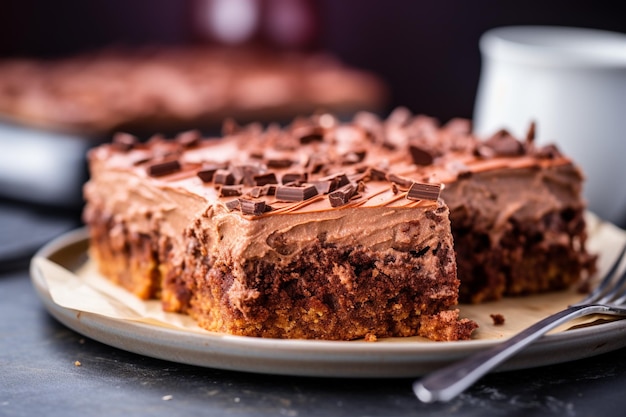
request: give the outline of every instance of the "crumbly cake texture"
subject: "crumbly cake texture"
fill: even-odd
[[[259,49],[232,49],[212,47],[148,46],[142,47],[111,48],[52,60],[6,58],[0,61],[0,117],[25,124],[88,134],[107,134],[120,130],[152,134],[156,131],[178,131],[192,127],[212,129],[219,126],[226,116],[236,115],[240,120],[282,120],[321,108],[334,112],[352,113],[357,109],[380,110],[387,100],[387,88],[383,81],[372,73],[348,66],[329,54],[268,51]]]
[[[472,136],[468,120],[453,120],[442,126],[436,120],[399,108],[383,121],[372,113],[359,113],[349,122],[342,122],[326,112],[294,120],[288,127],[224,124],[224,138],[205,139],[196,131],[186,131],[169,141],[158,135],[144,143],[127,134],[118,134],[111,143],[92,150],[89,155],[91,178],[85,187],[86,207],[83,215],[91,236],[90,253],[104,275],[145,299],[160,298],[165,310],[189,314],[205,329],[247,336],[346,340],[419,335],[435,340],[468,340],[477,324],[459,316],[458,299],[474,302],[565,288],[593,270],[594,258],[585,251],[584,205],[579,197],[582,177],[578,169],[554,147],[535,147],[532,133],[522,142],[502,131],[485,141]]]

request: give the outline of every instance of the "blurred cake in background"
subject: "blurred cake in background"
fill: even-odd
[[[384,84],[376,75],[346,66],[333,57],[323,53],[284,51],[248,48],[189,47],[144,47],[109,49],[52,61],[37,59],[16,59],[0,62],[0,116],[6,120],[39,127],[90,134],[110,133],[118,130],[154,132],[164,130],[173,131],[196,127],[220,126],[224,118],[233,117],[239,120],[287,120],[299,114],[320,110],[349,115],[357,110],[380,111],[385,104],[387,92]]]
[[[4,152],[0,153],[0,197],[46,205],[79,208],[82,204],[81,186],[87,178],[85,154],[89,148],[108,139],[115,131],[125,131],[144,138],[157,132],[166,134],[194,128],[212,134],[218,133],[225,118],[233,118],[239,122],[258,121],[287,121],[298,115],[318,111],[329,111],[347,117],[358,110],[382,111],[388,90],[383,81],[373,74],[349,67],[326,53],[245,47],[234,48],[210,46],[144,47],[111,48],[54,60],[13,58],[0,61],[0,147]]]

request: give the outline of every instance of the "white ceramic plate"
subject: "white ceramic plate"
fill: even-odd
[[[428,342],[405,339],[381,340],[374,343],[355,341],[281,340],[235,336],[209,332],[192,332],[109,317],[62,307],[53,301],[44,278],[38,268],[31,266],[32,283],[50,314],[71,329],[93,339],[117,348],[152,357],[186,364],[231,370],[288,375],[336,377],[416,377],[498,343],[496,339],[449,342]],[[498,370],[511,370],[559,363],[593,356],[626,346],[626,320],[617,320],[547,335],[499,367]],[[85,261],[88,244],[85,229],[79,229],[54,240],[41,249],[37,254],[73,271]]]

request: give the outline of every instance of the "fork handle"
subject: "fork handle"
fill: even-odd
[[[591,304],[575,305],[554,314],[532,325],[516,335],[497,345],[492,348],[482,351],[463,360],[435,372],[414,383],[413,390],[416,396],[423,402],[448,401],[458,395],[491,370],[523,348],[552,329],[574,318],[596,313],[608,312],[606,306]]]

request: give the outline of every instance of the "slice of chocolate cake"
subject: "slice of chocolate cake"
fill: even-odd
[[[385,121],[363,112],[347,124],[326,113],[296,120],[288,127],[226,124],[225,138],[205,139],[189,131],[170,141],[157,136],[144,144],[122,133],[112,143],[95,149],[89,155],[91,179],[85,187],[86,206],[84,216],[91,233],[91,255],[104,275],[143,298],[160,298],[166,310],[191,314],[204,329],[241,335],[284,338],[348,339],[419,335],[435,340],[469,339],[476,323],[458,317],[458,262],[462,298],[475,301],[561,288],[572,284],[593,267],[593,259],[585,251],[584,205],[580,201],[581,174],[570,161],[551,149],[535,149],[531,140],[521,143],[503,134],[483,143],[470,135],[468,122],[454,120],[441,128],[434,120],[398,109]]]

